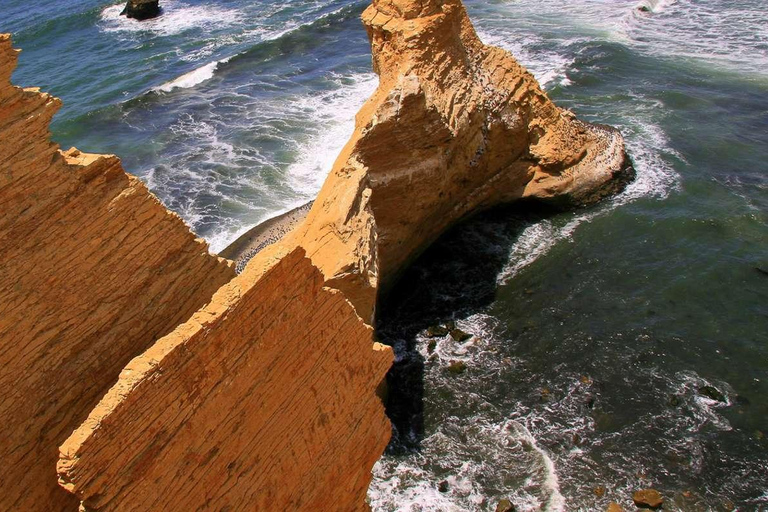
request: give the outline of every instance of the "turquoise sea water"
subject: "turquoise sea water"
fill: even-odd
[[[396,428],[393,444],[377,466],[369,495],[374,510],[493,510],[498,499],[509,498],[522,510],[601,510],[611,500],[630,507],[632,490],[653,485],[667,497],[667,510],[768,510],[768,274],[768,217],[768,5],[763,1],[544,0],[466,1],[482,40],[508,49],[539,78],[555,101],[585,119],[616,125],[625,134],[639,177],[621,195],[592,209],[556,215],[502,209],[458,227],[424,256],[387,304],[378,333],[397,348],[398,360],[390,379],[390,409]],[[15,45],[23,49],[14,83],[40,86],[66,103],[53,124],[54,139],[66,147],[121,155],[127,170],[139,176],[218,251],[255,223],[313,198],[351,131],[355,112],[378,83],[370,68],[370,50],[359,17],[367,2],[335,0],[281,2],[166,0],[162,18],[142,23],[118,17],[121,6],[101,1],[3,0],[0,32],[13,32]],[[451,320],[476,337],[463,343],[439,337],[431,354],[426,328]],[[463,374],[447,371],[453,360],[467,363]],[[707,385],[724,394],[724,402],[706,396]]]

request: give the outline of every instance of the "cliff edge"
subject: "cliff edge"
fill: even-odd
[[[11,47],[10,36],[0,34],[0,265],[0,420],[3,430],[0,440],[0,511],[77,511],[77,501],[57,485],[55,470],[59,445],[77,427],[115,381],[125,364],[208,302],[215,291],[234,276],[232,263],[209,254],[205,242],[196,238],[178,216],[167,211],[139,180],[125,173],[117,156],[84,154],[73,148],[63,153],[50,139],[48,126],[61,101],[35,89],[21,89],[9,83],[19,53]]]

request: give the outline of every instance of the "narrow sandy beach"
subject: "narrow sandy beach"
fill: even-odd
[[[232,260],[236,262],[236,273],[241,273],[247,263],[260,251],[264,248],[275,243],[292,230],[306,217],[313,203],[312,201],[294,209],[265,221],[252,228],[219,253],[219,256]]]

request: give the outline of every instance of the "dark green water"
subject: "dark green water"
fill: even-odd
[[[398,360],[390,382],[395,441],[377,466],[369,495],[374,510],[493,510],[499,499],[510,498],[520,510],[601,510],[612,500],[631,510],[631,491],[648,485],[663,492],[669,510],[768,510],[768,274],[768,213],[768,18],[765,0],[642,0],[651,13],[637,12],[638,0],[466,1],[482,39],[510,50],[536,74],[554,100],[586,120],[617,125],[625,135],[639,175],[623,194],[592,209],[557,215],[506,210],[490,213],[457,228],[423,256],[388,302],[378,333],[397,348]],[[313,198],[351,131],[354,113],[376,86],[365,33],[358,19],[366,3],[343,0],[276,2],[166,0],[163,18],[143,24],[119,18],[120,6],[99,0],[29,2],[4,0],[0,31],[13,31],[16,46],[24,49],[14,81],[22,86],[37,85],[64,99],[65,106],[52,127],[55,140],[87,151],[115,153],[217,250],[260,221]],[[426,328],[451,320],[474,337],[464,343],[437,337],[431,354]],[[463,374],[447,370],[457,360],[467,365]],[[706,396],[707,386],[722,394],[722,402]]]

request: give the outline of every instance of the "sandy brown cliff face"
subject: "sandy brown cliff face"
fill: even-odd
[[[59,469],[62,485],[77,495],[87,511],[221,510],[236,511],[332,510],[344,511],[363,510],[372,467],[387,444],[391,429],[375,390],[393,361],[390,348],[372,343],[372,330],[356,314],[340,292],[324,287],[323,277],[299,249],[295,249],[263,274],[247,271],[217,292],[211,303],[125,368],[119,381],[80,428],[62,445]]]
[[[60,105],[59,100],[31,89],[23,90],[9,85],[17,55],[7,35],[0,35],[0,254],[0,420],[0,511],[76,511],[78,503],[58,486],[55,471],[59,445],[81,423],[118,376],[125,364],[204,305],[218,288],[234,276],[231,264],[208,254],[206,245],[195,237],[177,216],[167,211],[138,180],[124,172],[117,157],[83,154],[74,149],[63,153],[49,141],[48,123]]]

